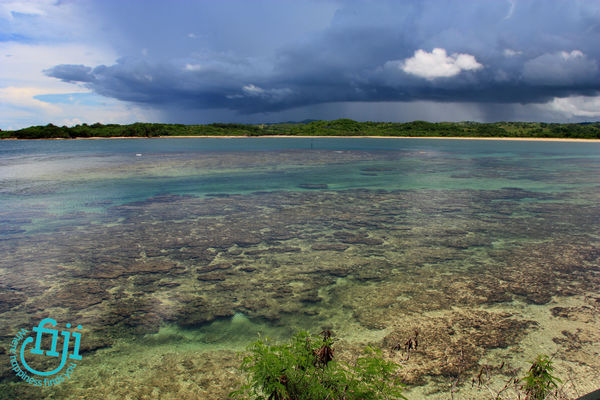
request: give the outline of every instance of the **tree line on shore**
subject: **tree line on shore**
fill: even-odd
[[[43,126],[35,126],[13,131],[0,131],[0,138],[32,139],[110,137],[148,137],[171,136],[268,136],[279,135],[302,136],[380,136],[437,137],[504,137],[527,138],[565,138],[600,139],[600,122],[575,123],[511,122],[482,123],[474,122],[441,122],[435,123],[420,121],[402,123],[380,122],[359,122],[348,119],[340,119],[332,121],[312,121],[264,124],[216,123],[201,125],[167,124],[157,123],[136,123],[125,125],[96,123],[91,125],[83,124],[70,127],[50,124]]]

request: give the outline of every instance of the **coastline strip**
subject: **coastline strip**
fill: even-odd
[[[30,141],[31,140],[90,140],[113,139],[155,139],[180,138],[217,139],[215,138],[230,139],[239,138],[243,139],[266,138],[355,138],[366,139],[370,138],[377,139],[432,139],[455,140],[486,140],[491,141],[495,140],[506,141],[529,141],[552,142],[573,142],[600,143],[600,139],[566,138],[545,138],[523,137],[457,137],[435,136],[352,136],[330,135],[269,135],[253,136],[231,135],[170,135],[166,136],[148,137],[126,136],[102,137],[53,138],[26,139],[12,138],[4,138],[0,140]]]

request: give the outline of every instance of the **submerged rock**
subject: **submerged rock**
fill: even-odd
[[[488,312],[479,310],[469,310],[460,312],[450,312],[441,317],[414,316],[404,318],[401,325],[395,326],[390,334],[386,335],[382,343],[384,347],[391,350],[395,360],[410,358],[411,363],[403,363],[405,367],[399,371],[407,384],[425,384],[425,377],[443,376],[455,378],[464,377],[475,372],[479,362],[488,350],[516,346],[520,340],[535,323],[531,320],[520,320],[509,314]],[[416,338],[418,345],[409,347],[408,342]]]
[[[234,311],[224,306],[216,306],[210,302],[198,297],[191,300],[180,307],[174,320],[180,326],[186,328],[191,328],[198,327],[213,321],[219,318],[232,317],[235,313]]]
[[[340,252],[345,250],[349,248],[349,246],[347,245],[342,244],[338,243],[316,243],[311,246],[312,251],[313,250],[320,251],[333,251]]]
[[[405,381],[418,384],[432,376],[444,382],[472,371],[490,349],[512,349],[534,325],[525,318],[480,309],[513,307],[512,301],[542,305],[561,297],[587,293],[590,310],[600,313],[600,299],[591,295],[600,290],[599,241],[589,233],[590,222],[599,222],[600,209],[595,201],[584,207],[570,201],[536,202],[534,194],[513,190],[455,190],[372,190],[271,192],[223,197],[166,196],[135,204],[112,207],[107,215],[96,217],[99,221],[51,234],[31,233],[18,240],[0,240],[0,316],[4,327],[32,326],[48,315],[80,320],[92,337],[107,337],[108,344],[119,338],[135,339],[167,322],[192,329],[241,312],[253,319],[281,326],[297,319],[299,326],[336,324],[343,329],[357,329],[356,337],[386,337],[385,346],[402,345],[419,327],[420,348],[410,356],[418,367],[404,367]],[[552,314],[563,321],[575,319],[590,330],[567,329],[575,336],[558,335],[554,343],[567,349],[569,339],[598,343],[592,331],[598,323],[593,314],[553,304]],[[594,366],[590,343],[577,347],[577,356]],[[98,341],[89,344],[88,352],[105,345]],[[406,356],[402,349],[393,351],[397,361]]]
[[[297,185],[298,188],[307,189],[328,189],[328,185],[326,184],[316,184],[304,183],[306,184],[301,184]]]

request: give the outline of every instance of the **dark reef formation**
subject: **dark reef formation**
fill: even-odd
[[[600,291],[600,241],[587,227],[600,225],[600,205],[581,206],[568,193],[552,198],[547,194],[508,188],[498,190],[409,191],[355,190],[337,191],[316,190],[205,197],[162,195],[140,202],[112,206],[108,213],[89,221],[87,215],[71,216],[84,220],[76,229],[28,233],[16,228],[5,230],[0,245],[0,342],[5,344],[20,327],[30,328],[44,317],[75,321],[85,327],[84,356],[119,342],[155,333],[166,323],[193,330],[238,314],[274,325],[294,319],[316,328],[344,318],[366,330],[387,330],[379,344],[390,351],[391,357],[405,357],[404,352],[390,350],[401,346],[418,329],[420,344],[402,373],[408,383],[421,384],[428,379],[461,376],[474,372],[489,349],[517,348],[521,339],[538,327],[530,317],[483,309],[513,302],[537,305],[549,304],[555,296],[573,296]],[[590,327],[554,338],[566,358],[577,350],[581,361],[594,365],[586,346],[599,340]],[[600,296],[591,299],[588,308],[553,307],[553,318],[588,318],[588,324],[596,324],[593,314],[600,312]],[[214,384],[204,360],[188,359],[189,368],[176,364],[168,373],[192,371],[204,374],[207,387]],[[5,383],[14,379],[6,363],[0,365],[0,377]],[[594,188],[577,196],[598,196]],[[228,352],[226,365],[235,364]]]

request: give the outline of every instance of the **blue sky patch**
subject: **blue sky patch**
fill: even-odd
[[[23,43],[27,43],[34,42],[32,41],[34,40],[27,36],[19,34],[10,33],[6,33],[0,32],[0,42],[10,42],[10,41]]]
[[[65,94],[47,94],[34,96],[35,99],[48,103],[53,104],[73,104],[91,106],[103,105],[106,102],[102,100],[102,97],[94,93],[67,93]]]

